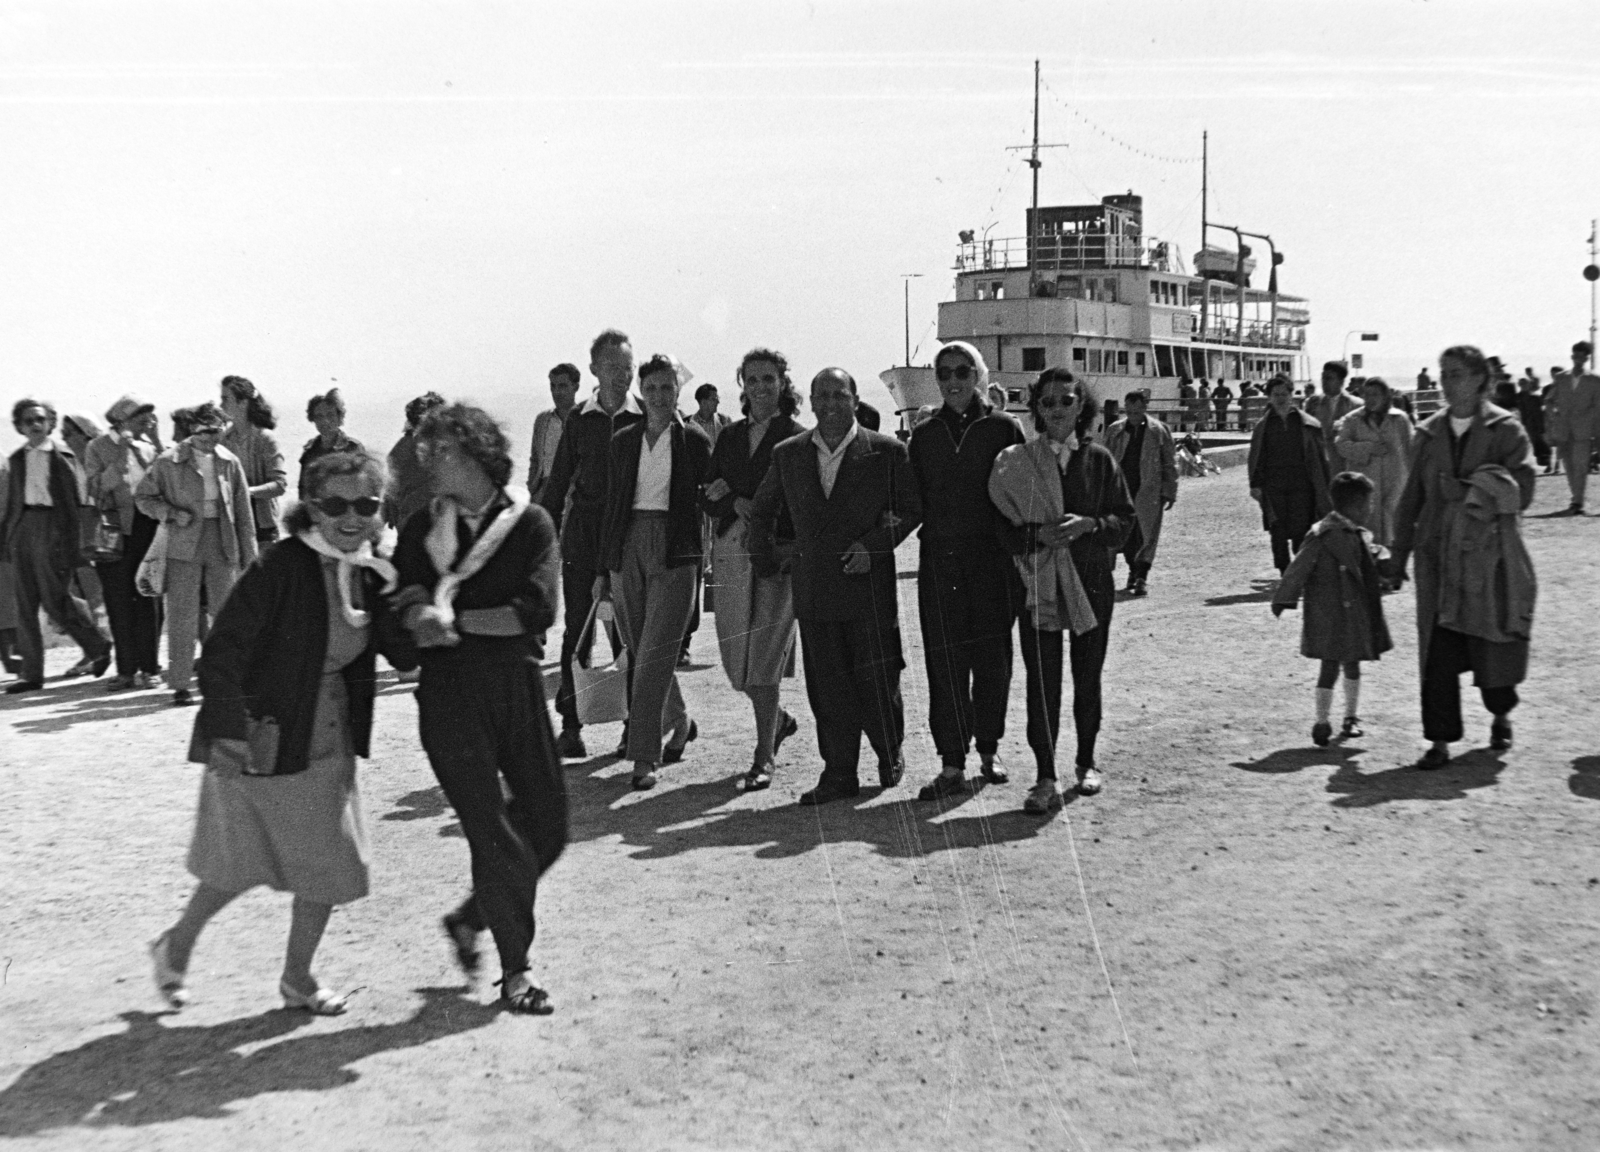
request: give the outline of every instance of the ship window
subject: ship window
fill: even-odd
[[[1083,366],[1086,361],[1086,349],[1080,346],[1072,348],[1072,360],[1073,364],[1083,371]]]
[[[1004,298],[1004,281],[994,281],[990,283],[989,297],[993,300],[999,300]]]
[[[1172,350],[1169,346],[1157,344],[1155,348],[1157,376],[1169,377],[1174,376]]]
[[[1116,352],[1116,370],[1117,374],[1125,375],[1129,373],[1129,353],[1125,350],[1120,350]]]
[[[1023,347],[1022,352],[1022,371],[1027,372],[1042,372],[1046,366],[1046,350],[1042,347]]]
[[[1147,374],[1146,369],[1146,354],[1141,351],[1135,353],[1134,359],[1135,361],[1135,375],[1143,376]]]
[[[1058,297],[1065,299],[1074,299],[1079,297],[1080,285],[1079,278],[1074,276],[1058,276],[1057,280],[1058,288]]]
[[[1150,289],[1150,298],[1152,302],[1157,303],[1163,302],[1164,296],[1164,285],[1159,281],[1151,280],[1149,285]]]
[[[1089,349],[1088,372],[1097,374],[1101,372],[1102,368],[1102,354],[1100,349]]]

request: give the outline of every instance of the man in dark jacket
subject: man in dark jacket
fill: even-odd
[[[1270,533],[1275,568],[1282,574],[1312,525],[1331,510],[1328,494],[1328,473],[1320,422],[1293,407],[1291,381],[1278,375],[1267,384],[1268,411],[1253,430],[1248,460],[1249,495],[1261,505],[1264,529]]]
[[[898,681],[904,665],[898,622],[897,577],[893,550],[920,522],[920,505],[906,447],[894,437],[862,429],[855,420],[856,384],[844,369],[827,368],[813,379],[810,398],[818,426],[776,446],[772,465],[755,496],[750,531],[753,568],[763,576],[791,564],[795,611],[800,628],[808,697],[816,722],[823,770],[816,788],[801,795],[800,803],[812,805],[857,795],[860,737],[864,731],[878,757],[880,785],[892,788],[902,777],[903,708]],[[786,510],[795,528],[792,555],[779,556],[774,527]]]
[[[1002,450],[1025,440],[1018,422],[986,401],[988,370],[977,348],[959,341],[945,345],[935,357],[935,374],[944,402],[938,412],[912,432],[908,450],[922,508],[918,601],[929,688],[929,722],[942,767],[941,774],[921,790],[918,798],[928,800],[967,792],[964,763],[970,743],[975,743],[985,779],[1003,784],[1008,778],[995,760],[1003,732],[1012,670],[1012,631],[1021,597],[1020,583],[1010,556],[1000,547],[999,514],[989,496],[988,485],[995,458]]]
[[[13,406],[13,426],[28,442],[10,456],[5,523],[0,534],[0,558],[14,562],[18,618],[18,648],[22,661],[21,678],[5,688],[11,695],[42,688],[44,677],[43,641],[38,615],[40,608],[82,648],[85,661],[91,661],[93,675],[99,677],[110,665],[112,645],[99,629],[87,604],[71,591],[72,572],[81,564],[80,513],[84,500],[74,453],[51,437],[56,424],[56,410],[47,402],[24,398]]]
[[[563,725],[556,747],[563,759],[586,756],[570,667],[593,602],[593,585],[601,570],[599,555],[601,531],[605,513],[612,437],[617,431],[644,420],[643,412],[629,391],[635,369],[630,339],[617,329],[607,329],[592,342],[590,369],[599,382],[595,395],[568,415],[540,501],[561,535],[564,625],[557,707]],[[566,508],[569,489],[572,497],[570,510]],[[618,648],[613,636],[613,654]]]

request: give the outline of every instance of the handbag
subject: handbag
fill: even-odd
[[[624,721],[628,716],[627,686],[628,656],[625,650],[619,652],[610,664],[599,667],[592,667],[592,654],[595,638],[595,627],[600,600],[596,599],[591,606],[574,652],[571,673],[579,722],[585,725]]]
[[[110,563],[121,559],[124,553],[124,542],[119,513],[113,508],[101,510],[97,521],[91,531],[89,545],[89,549],[93,563]]]
[[[272,775],[276,773],[280,736],[280,726],[274,717],[257,718],[252,716],[247,718],[247,741],[249,745],[249,763],[242,769],[246,775]]]

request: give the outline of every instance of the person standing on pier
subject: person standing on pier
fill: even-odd
[[[1293,407],[1292,383],[1280,374],[1267,382],[1268,411],[1253,429],[1247,467],[1250,494],[1261,506],[1264,528],[1271,536],[1273,563],[1281,575],[1312,525],[1330,511],[1327,462],[1323,449],[1322,429],[1315,418]]]
[[[977,347],[957,340],[945,345],[934,358],[935,376],[944,402],[934,417],[914,430],[909,441],[910,464],[917,480],[921,509],[918,604],[928,680],[930,725],[942,766],[940,775],[922,789],[918,799],[930,800],[968,792],[964,764],[970,746],[975,743],[984,779],[1003,784],[1008,778],[995,759],[1004,728],[1012,669],[1012,632],[1022,593],[1012,563],[999,545],[1000,515],[987,493],[995,456],[1025,439],[1019,424],[987,400],[988,369]]]
[[[1371,531],[1378,544],[1387,547],[1393,540],[1397,505],[1409,473],[1413,430],[1410,418],[1391,405],[1391,393],[1387,382],[1379,377],[1370,377],[1363,384],[1363,407],[1344,416],[1336,432],[1336,444],[1343,466],[1367,477],[1373,483],[1360,524]]]
[[[1546,435],[1566,469],[1571,498],[1570,506],[1558,515],[1572,516],[1583,515],[1586,488],[1592,454],[1600,432],[1600,377],[1585,370],[1593,350],[1589,342],[1581,341],[1572,346],[1572,368],[1555,376],[1547,406]]]
[[[1118,462],[1138,514],[1120,549],[1130,568],[1126,592],[1134,597],[1147,595],[1147,581],[1159,541],[1165,511],[1173,508],[1179,491],[1174,438],[1162,421],[1147,416],[1148,399],[1142,390],[1134,390],[1124,396],[1125,417],[1114,422],[1105,434],[1105,447]]]
[[[544,488],[551,473],[567,419],[575,407],[576,394],[581,382],[581,374],[574,364],[563,362],[550,369],[548,376],[552,408],[542,411],[535,419],[530,452],[527,483],[532,499],[537,502],[541,501]]]
[[[897,785],[903,776],[904,717],[899,682],[904,663],[899,627],[895,548],[920,523],[920,501],[906,446],[894,437],[860,428],[854,416],[858,398],[855,379],[842,368],[824,368],[812,381],[810,400],[817,422],[815,430],[791,437],[775,448],[773,462],[757,492],[751,514],[750,537],[753,569],[758,576],[772,576],[791,563],[795,614],[799,620],[806,684],[824,767],[816,787],[800,796],[800,804],[815,805],[858,795],[860,742],[863,731],[878,757],[879,782],[885,789]],[[786,558],[777,547],[776,527],[787,512],[796,532],[792,552]]]
[[[564,617],[557,709],[563,724],[556,748],[564,759],[587,756],[570,668],[592,604],[596,577],[600,575],[600,540],[609,480],[612,435],[646,418],[629,391],[634,375],[633,351],[627,334],[608,328],[592,342],[590,368],[597,381],[597,393],[569,415],[540,499],[555,524],[561,540],[561,589]],[[614,655],[621,643],[613,636]]]

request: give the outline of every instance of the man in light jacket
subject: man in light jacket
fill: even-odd
[[[1571,498],[1569,507],[1556,515],[1574,516],[1583,514],[1586,487],[1592,453],[1600,433],[1600,377],[1585,370],[1593,349],[1587,341],[1580,341],[1572,346],[1572,369],[1555,376],[1546,403],[1545,438],[1555,447],[1558,458],[1565,463]]]
[[[1106,431],[1105,445],[1120,466],[1137,511],[1137,519],[1121,550],[1130,568],[1126,592],[1135,596],[1146,596],[1148,575],[1152,566],[1160,536],[1165,511],[1173,508],[1179,490],[1173,435],[1161,421],[1147,416],[1148,397],[1140,390],[1129,391],[1123,400],[1127,415],[1113,423]]]

